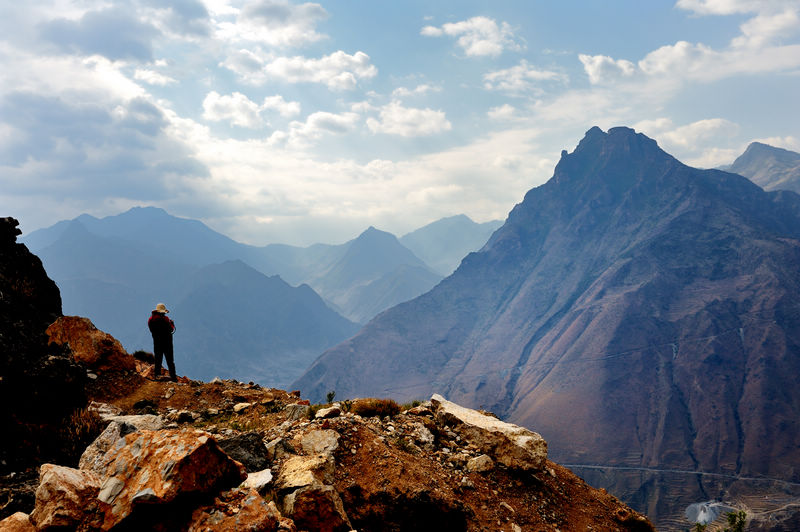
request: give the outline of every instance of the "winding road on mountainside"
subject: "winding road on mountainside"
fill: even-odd
[[[685,474],[716,477],[742,481],[769,482],[773,482],[791,486],[800,487],[800,483],[769,477],[751,477],[718,473],[676,469],[664,469],[651,467],[633,466],[613,466],[590,464],[571,464],[563,463],[562,466],[570,469],[585,468],[583,469],[606,470],[641,471],[659,473],[668,473]]]

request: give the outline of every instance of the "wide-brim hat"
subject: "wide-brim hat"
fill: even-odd
[[[169,311],[163,303],[159,303],[156,305],[155,312],[164,313],[168,313]]]

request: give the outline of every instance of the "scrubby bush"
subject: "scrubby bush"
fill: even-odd
[[[403,411],[411,409],[421,405],[423,401],[417,400],[410,401],[412,402],[402,404],[401,406],[401,410]]]
[[[77,466],[79,459],[85,448],[97,438],[107,425],[95,411],[82,408],[74,411],[69,417],[59,431],[59,438],[61,445],[62,460],[68,465]]]
[[[154,354],[143,350],[137,350],[131,355],[136,359],[149,364],[154,364],[155,360]]]
[[[377,417],[393,416],[397,414],[401,411],[400,405],[393,400],[389,399],[366,398],[353,400],[350,411],[363,417]]]

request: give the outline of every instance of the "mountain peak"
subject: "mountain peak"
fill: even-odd
[[[387,245],[392,244],[397,240],[396,236],[391,233],[377,229],[373,226],[370,226],[351,242],[356,245]]]
[[[568,195],[574,195],[591,183],[601,183],[606,187],[610,187],[616,194],[633,186],[640,181],[662,173],[658,168],[682,164],[658,147],[656,141],[628,127],[616,127],[609,129],[607,133],[595,126],[588,131],[572,153],[562,151],[562,156],[555,169],[552,181],[557,187],[567,187]]]
[[[766,190],[792,190],[800,193],[800,154],[792,151],[759,142],[752,142],[747,148],[744,153],[737,158],[730,167],[730,171],[748,178]]]

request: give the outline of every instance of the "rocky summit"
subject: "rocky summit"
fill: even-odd
[[[124,360],[119,366],[95,365],[87,391],[92,401],[87,412],[97,418],[96,435],[75,464],[41,463],[30,507],[1,514],[0,530],[34,531],[38,530],[289,531],[485,530],[500,531],[544,530],[653,531],[649,521],[604,491],[592,488],[566,468],[547,459],[547,442],[533,431],[496,419],[492,414],[464,408],[437,395],[425,402],[402,407],[389,400],[367,398],[313,406],[298,393],[264,388],[256,384],[217,379],[208,383],[181,378],[178,383],[144,378],[147,364],[138,361],[134,370]],[[98,336],[95,329],[83,328],[89,338]],[[96,360],[98,356],[83,352],[83,359]]]

